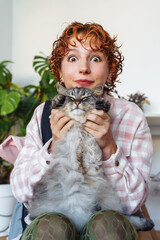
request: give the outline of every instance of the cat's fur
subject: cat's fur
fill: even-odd
[[[54,160],[50,163],[50,169],[45,174],[40,181],[34,188],[34,199],[31,204],[29,211],[30,211],[30,218],[33,219],[41,214],[48,212],[58,212],[67,216],[75,225],[79,231],[80,231],[91,216],[97,209],[109,209],[116,210],[123,213],[123,207],[112,186],[108,182],[102,167],[102,152],[94,137],[84,130],[83,124],[86,120],[86,115],[93,109],[102,109],[107,113],[111,105],[106,99],[102,98],[103,88],[100,86],[92,90],[84,88],[74,88],[67,90],[59,84],[57,88],[59,94],[52,100],[52,108],[58,108],[68,116],[75,120],[74,125],[63,139],[56,142],[55,146],[51,154]],[[151,220],[145,218],[141,218],[133,216],[127,216],[130,221],[132,222],[136,229],[144,230],[149,227],[152,228],[153,224]]]

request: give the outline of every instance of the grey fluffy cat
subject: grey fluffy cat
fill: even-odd
[[[103,92],[103,87],[99,86],[91,90],[86,88],[72,88],[68,90],[59,84],[57,88],[59,94],[52,100],[52,108],[58,108],[71,118],[75,120],[74,125],[68,132],[66,136],[61,140],[57,141],[51,154],[54,160],[50,163],[50,168],[35,187],[34,190],[35,194],[29,210],[31,219],[33,219],[41,214],[48,212],[58,212],[65,215],[75,224],[76,228],[80,231],[91,216],[97,209],[110,209],[118,211],[125,214],[123,211],[123,206],[120,201],[114,190],[114,187],[109,184],[103,170],[102,163],[102,152],[94,137],[84,130],[83,124],[86,120],[87,114],[93,109],[102,109],[106,112],[108,112],[111,104],[105,99],[101,97]],[[137,229],[145,230],[153,227],[153,222],[148,219],[135,216],[126,216]]]

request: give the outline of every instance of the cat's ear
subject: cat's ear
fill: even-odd
[[[103,92],[103,86],[101,85],[98,86],[92,89],[94,94],[97,96],[102,96]]]
[[[56,86],[58,93],[59,94],[64,95],[64,97],[67,90],[63,85],[58,82]]]

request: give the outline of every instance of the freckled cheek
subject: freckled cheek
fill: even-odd
[[[100,84],[105,84],[107,79],[107,74],[100,73],[100,74],[96,76],[95,81],[96,82]]]
[[[71,70],[67,70],[63,72],[62,71],[62,75],[64,79],[65,80],[74,79],[75,71]]]
[[[107,81],[108,75],[109,74],[108,71],[104,70],[106,71],[102,71],[100,77],[103,83],[105,83]]]
[[[102,81],[106,81],[106,80],[108,76],[108,69],[107,71],[106,67],[102,66],[100,66],[96,68],[95,67],[94,71],[96,79]]]
[[[72,66],[69,64],[65,62],[62,62],[61,69],[61,73],[64,78],[71,77],[74,73],[75,72],[73,64]]]

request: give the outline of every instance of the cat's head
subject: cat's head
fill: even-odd
[[[69,89],[67,89],[61,85],[59,83],[57,86],[57,90],[59,94],[65,96],[65,99],[63,104],[60,108],[61,111],[65,112],[66,115],[75,120],[79,122],[83,123],[86,121],[86,117],[87,115],[91,110],[96,108],[96,104],[97,100],[103,93],[103,88],[101,85],[96,87],[92,89],[85,88],[81,87],[77,87]]]

